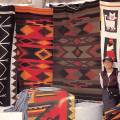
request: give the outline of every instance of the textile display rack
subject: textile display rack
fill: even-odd
[[[99,0],[0,0],[0,22],[0,35],[1,33],[0,42],[0,98],[1,114],[5,112],[7,114],[16,112],[20,115],[20,119],[27,120],[70,120],[89,120],[85,115],[86,114],[91,117],[91,120],[99,120],[102,118],[103,106],[101,99],[101,90],[99,82],[99,73],[101,69],[100,27],[100,15]],[[92,113],[91,109],[94,109],[96,112],[96,116]],[[87,114],[91,111],[91,115]],[[21,116],[21,111],[22,113],[22,119]]]

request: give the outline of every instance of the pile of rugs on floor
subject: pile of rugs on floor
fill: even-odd
[[[14,106],[10,108],[5,110],[5,112],[15,112],[15,111],[19,112],[23,112],[23,120],[75,120],[75,97],[71,94],[64,90],[60,88],[50,87],[38,87],[40,88],[32,89],[26,89],[21,92],[18,94],[16,102]]]

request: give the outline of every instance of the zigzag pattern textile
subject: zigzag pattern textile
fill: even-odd
[[[14,65],[15,59],[13,57],[15,56],[11,54],[14,54],[13,41],[14,30],[15,20],[14,21],[15,8],[12,6],[0,6],[0,34],[1,32],[0,39],[0,106],[8,106],[15,102],[14,101],[16,100],[14,99],[16,94],[16,81],[14,77],[15,74],[14,70],[15,66]]]
[[[18,73],[19,89],[20,91],[23,89],[27,88],[43,86],[43,85],[47,86],[52,84],[53,79],[53,75],[52,64],[53,64],[52,57],[52,52],[53,46],[52,42],[53,38],[53,18],[52,13],[53,15],[53,10],[50,8],[42,9],[23,6],[16,6],[16,35],[18,51],[17,53]]]
[[[28,101],[28,119],[31,120],[75,120],[75,112],[74,108],[75,104],[74,105],[75,101],[74,96],[71,94],[70,94],[64,90],[63,90],[59,89],[61,90],[46,91],[48,90],[42,91],[44,90],[30,90],[28,91],[30,98]]]
[[[99,24],[100,26],[99,16],[100,14],[99,3],[95,1],[96,2],[87,2],[83,4],[71,5],[62,7],[62,6],[57,7],[53,6],[52,6],[54,10],[54,21],[55,31],[54,29],[55,34],[54,47],[53,59],[55,63],[54,66],[54,84],[62,86],[72,92],[76,93],[76,95],[80,94],[84,97],[90,99],[92,95],[92,97],[101,96],[101,93],[99,87],[98,75],[101,68],[101,64],[100,47],[100,31]]]

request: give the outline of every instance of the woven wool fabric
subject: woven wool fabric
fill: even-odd
[[[74,96],[70,94],[64,90],[58,89],[60,90],[56,90],[50,91],[45,88],[45,90],[30,90],[28,91],[30,98],[28,101],[28,119],[31,120],[75,120],[75,109],[74,111],[75,104],[74,106],[75,102]]]
[[[119,55],[120,57],[119,50],[120,46],[119,42],[120,40],[119,35],[120,37],[119,24],[118,24],[120,21],[119,13],[120,11],[120,2],[105,2],[101,1],[100,3],[101,15],[101,51],[102,59],[106,56],[111,56],[109,57],[113,58],[115,66],[116,67],[120,70],[120,67],[119,62],[120,58]]]
[[[120,120],[120,104],[118,104],[118,105],[105,112],[105,114],[103,118],[103,120]]]
[[[68,90],[77,94],[83,94],[83,98],[85,96],[86,99],[92,96],[93,97],[98,97],[99,94],[100,96],[99,82],[97,79],[101,66],[100,62],[101,64],[100,58],[101,60],[100,51],[100,27],[99,29],[100,22],[99,18],[100,12],[99,7],[99,3],[95,1],[95,2],[86,3],[82,4],[72,5],[61,7],[53,7],[54,9],[54,13],[53,18],[54,16],[55,36],[54,47],[55,47],[53,55],[54,61],[55,62],[54,67],[54,84],[63,86],[64,87],[68,89]]]
[[[52,64],[53,64],[52,57],[52,53],[53,45],[52,47],[53,33],[53,24],[52,19],[53,19],[52,15],[53,13],[51,8],[42,9],[29,7],[21,7],[16,6],[16,35],[18,51],[17,53],[18,73],[19,89],[20,91],[25,88],[27,88],[36,87],[44,85],[48,85],[52,84],[53,75]]]
[[[14,19],[15,9],[13,6],[0,6],[0,34],[1,32],[0,39],[0,105],[3,106],[8,106],[14,103],[14,99],[16,92],[15,93],[16,87],[16,81],[14,77],[15,73],[14,68],[15,70],[15,64],[14,66],[15,60],[14,58],[15,52],[14,53],[15,48],[13,42],[13,37],[15,21]]]

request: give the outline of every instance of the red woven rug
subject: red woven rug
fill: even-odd
[[[53,15],[52,9],[49,8],[43,9],[28,7],[24,6],[26,7],[16,7],[16,33],[18,52],[17,52],[18,72],[19,90],[21,90],[25,88],[36,87],[45,85],[49,85],[51,84],[53,79],[53,75],[52,64],[53,64],[52,57],[52,51],[53,47],[52,43],[53,37],[53,20],[52,13]]]

